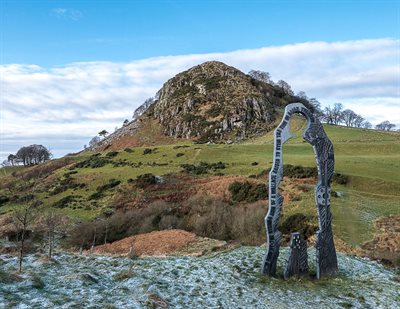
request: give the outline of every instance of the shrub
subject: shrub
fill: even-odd
[[[112,158],[118,155],[119,152],[117,151],[110,151],[112,152],[108,152],[106,155],[107,158]]]
[[[74,204],[82,198],[81,196],[75,195],[69,195],[62,198],[58,201],[53,204],[53,207],[58,208],[65,208]]]
[[[0,206],[1,206],[9,202],[10,200],[10,198],[6,196],[2,195],[0,197]]]
[[[317,219],[312,216],[309,216],[299,213],[287,217],[285,221],[281,223],[279,229],[282,233],[286,235],[286,241],[289,241],[291,233],[298,232],[306,239],[315,234],[318,229]]]
[[[128,153],[131,153],[135,151],[130,148],[125,148],[124,151]]]
[[[139,175],[136,180],[136,183],[137,187],[141,188],[145,188],[149,186],[157,183],[156,175],[155,177],[152,173],[148,173],[140,175]]]
[[[283,166],[283,172],[284,176],[292,178],[315,178],[318,176],[318,172],[317,167],[305,167],[297,165],[295,166],[289,164]]]
[[[93,155],[87,159],[79,162],[75,164],[74,168],[97,168],[105,166],[107,164],[111,163],[112,161],[106,158],[99,157],[96,153],[95,155]]]
[[[206,114],[211,117],[216,117],[223,113],[223,107],[220,105],[214,104],[207,110]]]
[[[268,187],[264,184],[252,184],[247,181],[243,183],[235,181],[236,182],[231,183],[228,189],[232,196],[232,200],[236,202],[255,202],[255,201],[268,198]]]
[[[179,157],[184,156],[184,153],[178,153],[177,152],[176,157]]]
[[[182,164],[181,167],[185,170],[183,171],[190,174],[199,175],[208,173],[209,169],[215,171],[219,169],[224,169],[226,168],[226,164],[220,161],[221,162],[215,163],[211,163],[202,162],[201,161],[199,165],[189,164]]]
[[[88,200],[98,199],[102,197],[104,192],[105,191],[109,190],[117,186],[121,183],[121,181],[116,179],[110,179],[109,182],[96,188],[96,192],[89,196]]]
[[[121,183],[121,181],[116,179],[110,179],[108,183],[105,184],[98,187],[97,187],[96,191],[100,192],[111,189],[117,186]]]
[[[338,173],[334,173],[333,178],[332,176],[332,181],[338,184],[345,185],[348,183],[349,179],[350,178],[346,175],[345,175]]]
[[[149,148],[145,148],[143,152],[143,155],[150,154],[154,151],[153,150]]]
[[[253,166],[257,166],[258,164],[258,162],[252,162],[251,165]]]

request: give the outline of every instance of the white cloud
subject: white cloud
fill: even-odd
[[[57,17],[57,18],[71,20],[76,21],[82,18],[83,14],[80,10],[67,8],[55,8],[51,11],[52,15],[53,15]]]
[[[116,125],[121,125],[124,119],[130,118],[134,110],[147,98],[154,95],[166,80],[178,73],[202,62],[212,60],[219,60],[247,72],[253,68],[270,72],[275,81],[283,79],[290,83],[295,91],[303,90],[311,97],[317,97],[324,105],[339,102],[361,114],[375,124],[386,119],[400,126],[400,67],[399,63],[400,41],[391,39],[330,42],[313,42],[220,53],[157,57],[124,63],[104,62],[78,62],[59,67],[45,68],[35,65],[10,64],[0,66],[1,142],[0,152],[14,152],[22,145],[41,142],[50,147],[59,155],[74,150],[80,150],[83,144],[103,128],[111,132]]]

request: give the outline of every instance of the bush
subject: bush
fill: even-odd
[[[149,186],[157,183],[157,179],[156,178],[153,174],[149,173],[147,173],[145,174],[139,175],[136,180],[136,183],[137,187],[141,188],[145,188]]]
[[[252,162],[251,165],[253,166],[257,166],[258,164],[258,162]]]
[[[9,202],[10,200],[10,198],[6,196],[2,195],[0,197],[0,206],[1,206]]]
[[[110,179],[108,183],[97,187],[96,191],[101,192],[111,189],[117,186],[121,183],[121,181],[116,179]]]
[[[116,179],[110,179],[109,182],[96,188],[96,192],[89,196],[88,200],[98,199],[102,197],[104,192],[105,191],[109,190],[117,186],[121,183],[121,181]]]
[[[153,150],[149,148],[145,148],[143,152],[143,155],[150,154],[154,151]]]
[[[112,158],[118,155],[119,152],[117,151],[110,151],[112,152],[108,152],[106,155],[107,158]]]
[[[135,151],[130,148],[125,148],[124,151],[128,153],[131,153]]]
[[[106,158],[99,157],[96,153],[95,155],[93,155],[87,159],[79,162],[75,164],[74,168],[97,168],[105,166],[107,164],[111,163],[112,161]]]
[[[82,197],[77,195],[69,195],[62,198],[58,201],[53,204],[53,207],[58,208],[65,208],[70,206],[74,204],[79,201]]]
[[[297,165],[295,166],[289,164],[283,166],[283,172],[284,176],[292,178],[317,178],[318,174],[318,172],[317,167],[305,167]]]
[[[176,157],[179,157],[184,156],[184,153],[178,153],[177,152]]]
[[[312,216],[308,216],[300,213],[298,213],[288,217],[284,222],[280,224],[279,230],[286,235],[286,241],[289,241],[291,233],[298,232],[306,239],[315,234],[318,229],[317,219]]]
[[[185,170],[183,171],[190,174],[199,175],[208,173],[209,169],[215,171],[219,169],[224,169],[226,168],[226,164],[220,161],[221,162],[215,163],[211,163],[202,162],[201,161],[199,165],[189,164],[182,164],[181,167]]]
[[[264,184],[252,184],[247,181],[243,183],[235,181],[236,182],[231,183],[228,189],[232,196],[232,200],[236,202],[255,202],[255,201],[268,198],[268,187]]]
[[[334,173],[332,180],[334,182],[338,184],[345,185],[348,183],[349,179],[350,178],[346,175],[345,175],[338,173]]]

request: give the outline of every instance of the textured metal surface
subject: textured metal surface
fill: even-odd
[[[334,170],[334,159],[333,146],[331,142],[328,138],[319,120],[301,103],[294,103],[286,106],[284,116],[281,122],[274,132],[274,154],[273,165],[269,175],[269,208],[265,220],[267,235],[267,248],[262,265],[262,272],[267,275],[272,276],[276,275],[276,266],[282,234],[278,229],[278,224],[283,202],[283,198],[279,191],[279,185],[283,177],[283,144],[292,137],[290,130],[290,118],[294,113],[299,113],[305,116],[307,120],[307,127],[303,134],[304,139],[313,146],[316,161],[318,170],[318,181],[315,188],[315,201],[318,213],[319,229],[316,236],[316,249],[317,277],[336,274],[338,267],[331,226],[332,216],[330,209],[330,185]]]
[[[289,256],[286,267],[284,273],[284,278],[286,279],[294,275],[303,275],[308,273],[308,262],[307,247],[307,243],[301,235],[297,232],[291,234],[291,239],[290,243]]]

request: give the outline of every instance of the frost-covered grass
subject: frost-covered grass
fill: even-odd
[[[369,260],[339,254],[340,273],[338,277],[325,279],[318,281],[313,278],[293,278],[287,281],[280,278],[268,278],[259,274],[260,262],[265,249],[253,247],[242,247],[232,251],[199,258],[191,257],[145,258],[136,260],[131,275],[128,271],[132,262],[126,258],[106,257],[86,257],[69,254],[56,255],[57,263],[45,263],[37,256],[28,256],[25,261],[26,269],[22,281],[4,280],[4,271],[11,274],[15,269],[17,258],[3,255],[0,260],[0,268],[3,272],[0,278],[0,308],[145,308],[152,305],[151,299],[160,298],[168,302],[171,308],[351,308],[400,308],[399,284],[395,271]],[[281,249],[278,267],[280,274],[287,255],[287,249]],[[311,268],[315,267],[313,250],[310,250],[310,260]]]

